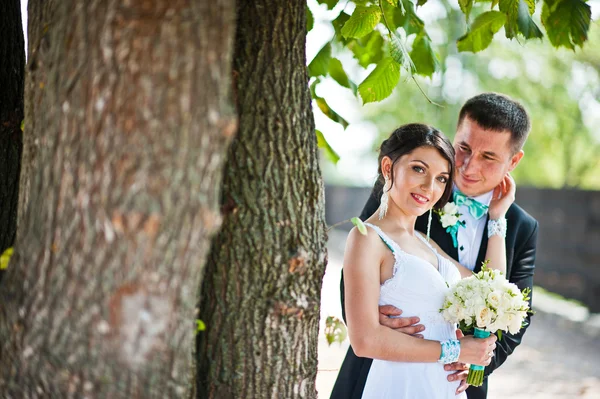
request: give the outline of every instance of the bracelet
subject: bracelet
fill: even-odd
[[[444,364],[448,364],[453,363],[458,361],[460,354],[460,341],[456,339],[449,339],[441,342],[441,353],[440,358],[437,362]]]
[[[495,235],[498,235],[504,238],[506,237],[507,227],[507,222],[506,218],[502,218],[494,220],[490,219],[488,222],[488,238],[489,238]]]

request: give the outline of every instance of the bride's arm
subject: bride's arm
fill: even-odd
[[[344,255],[344,276],[345,304],[347,324],[351,345],[357,356],[396,361],[413,362],[435,362],[440,358],[441,346],[439,342],[415,338],[380,325],[379,318],[378,304],[380,292],[380,264],[389,249],[383,245],[380,238],[373,230],[369,229],[367,236],[361,235],[355,227],[349,234]]]
[[[356,356],[403,362],[435,362],[440,358],[441,350],[441,345],[439,341],[427,340],[410,336],[379,324],[379,313],[378,306],[380,291],[380,265],[389,250],[381,241],[378,235],[369,228],[367,236],[361,235],[355,227],[350,233],[347,241],[344,259],[344,277],[346,318],[350,341]],[[487,354],[495,347],[495,335],[485,339],[478,339],[471,336],[460,338],[461,346],[459,362],[486,365],[490,362]]]

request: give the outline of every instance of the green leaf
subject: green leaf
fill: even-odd
[[[327,8],[331,10],[332,9],[336,6],[339,1],[340,0],[318,0],[316,1],[320,4],[324,4],[328,7]]]
[[[332,120],[342,125],[345,130],[349,123],[342,117],[338,114],[332,109],[324,98],[316,96],[314,98],[320,110],[328,117]]]
[[[416,73],[416,68],[411,57],[405,47],[401,39],[394,34],[391,38],[390,49],[390,54],[393,60],[402,66],[411,74]]]
[[[489,46],[495,33],[497,33],[506,21],[506,16],[504,13],[497,11],[489,11],[481,14],[477,17],[471,26],[470,31],[465,35],[458,39],[457,46],[459,51],[466,51],[477,52],[483,50]]]
[[[359,39],[352,39],[347,43],[347,47],[351,50],[354,56],[362,67],[366,68],[370,64],[379,62],[384,57],[384,41],[379,31],[374,30],[371,34]]]
[[[381,10],[375,6],[365,7],[361,6],[357,6],[354,11],[349,20],[346,22],[341,31],[342,35],[346,38],[360,38],[372,32],[381,19]]]
[[[427,4],[427,0],[418,0],[417,5],[417,6],[421,6],[425,4],[426,2]]]
[[[502,330],[497,330],[498,341],[502,340]]]
[[[329,64],[331,59],[331,53],[332,49],[329,41],[317,54],[313,59],[308,66],[309,74],[311,77],[322,76],[326,76],[328,72],[329,68]]]
[[[407,35],[414,34],[418,34],[423,31],[424,23],[417,15],[413,4],[410,0],[400,0],[399,4],[403,7],[392,7],[383,2],[384,15],[386,16],[387,22],[391,25],[390,28],[394,30],[399,28],[403,28]]]
[[[506,38],[514,38],[517,33],[521,33],[526,39],[535,38],[540,38],[544,36],[531,17],[531,16],[535,10],[535,0],[500,0],[499,5],[500,11],[505,13],[507,17],[507,21],[505,25]]]
[[[4,270],[7,269],[10,260],[13,254],[13,247],[8,247],[0,256],[0,270]]]
[[[364,104],[365,103],[380,101],[388,97],[396,86],[400,77],[400,65],[390,57],[381,60],[376,67],[359,86],[358,90]]]
[[[577,45],[581,47],[587,39],[591,21],[591,10],[589,5],[583,0],[545,0],[543,6],[541,20],[546,29],[547,36],[554,47],[558,47],[563,46],[570,49],[574,49]]]
[[[308,7],[306,7],[306,11],[307,27],[307,32],[312,30],[314,26],[314,19],[313,15],[311,11]]]
[[[20,128],[23,133],[24,130],[24,119],[23,119],[20,125]]]
[[[353,217],[352,219],[351,217],[351,222],[356,226],[358,230],[362,235],[366,235],[367,234],[367,230],[365,225],[361,219],[357,217]]]
[[[393,6],[396,7],[398,6],[398,0],[386,0],[387,2],[388,3]]]
[[[418,35],[413,43],[413,44],[410,56],[416,68],[416,73],[423,76],[427,76],[431,77],[438,67],[439,62],[435,54],[432,49],[430,38],[424,33]]]
[[[325,155],[331,162],[335,164],[339,161],[340,157],[333,149],[329,144],[320,130],[315,130],[317,138],[318,146],[319,148],[323,149]]]
[[[458,0],[459,6],[461,10],[465,15],[466,16],[466,20],[469,21],[470,15],[473,5],[473,0]]]
[[[326,339],[329,345],[330,345],[334,342],[342,343],[346,338],[347,336],[347,331],[346,327],[342,321],[337,318],[330,316],[326,317],[325,333]]]
[[[357,90],[357,85],[349,79],[346,73],[340,60],[336,58],[331,58],[329,65],[329,75],[339,84],[344,87],[351,89],[356,96]]]

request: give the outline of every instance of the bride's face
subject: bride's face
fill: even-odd
[[[417,148],[410,153],[406,154],[399,159],[394,166],[393,183],[389,193],[389,206],[393,204],[404,213],[408,215],[420,216],[434,206],[439,200],[444,192],[450,176],[450,163],[434,148],[427,146]],[[382,172],[391,179],[392,160],[385,156],[382,160]]]

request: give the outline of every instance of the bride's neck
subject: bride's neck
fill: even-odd
[[[389,206],[385,216],[379,223],[388,226],[388,229],[403,230],[407,232],[412,235],[414,234],[416,219],[417,217],[413,215],[405,213],[401,208],[393,206]]]

